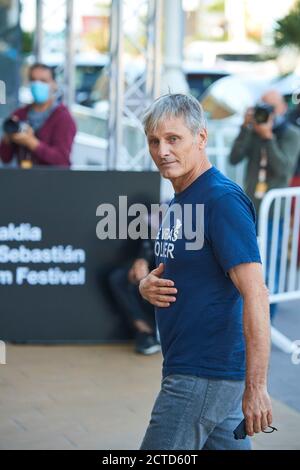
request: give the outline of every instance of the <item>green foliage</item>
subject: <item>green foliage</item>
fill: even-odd
[[[34,36],[32,32],[30,32],[22,31],[22,53],[24,54],[28,54],[32,52],[33,50]]]
[[[207,11],[210,13],[224,13],[225,9],[225,1],[223,0],[216,0],[215,2],[211,4],[207,7]]]
[[[293,8],[285,17],[278,21],[276,26],[274,35],[275,45],[278,47],[282,47],[288,45],[294,45],[300,48],[300,0],[298,0]]]

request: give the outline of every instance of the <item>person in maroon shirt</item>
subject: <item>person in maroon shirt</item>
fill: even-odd
[[[17,109],[11,117],[14,121],[26,121],[25,127],[21,132],[11,133],[5,133],[0,144],[0,158],[5,163],[9,163],[15,156],[20,166],[28,168],[33,165],[48,165],[70,167],[70,155],[74,138],[76,133],[76,125],[70,113],[65,105],[58,101],[56,94],[57,86],[53,70],[46,65],[39,63],[32,65],[29,71],[30,87],[33,98],[33,104]]]

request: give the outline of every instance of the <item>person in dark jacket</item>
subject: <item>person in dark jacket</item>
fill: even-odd
[[[288,115],[288,119],[292,124],[296,126],[300,129],[300,102],[298,102],[298,104],[296,108],[292,109]],[[299,152],[297,164],[294,174],[290,182],[290,186],[293,187],[299,187],[300,185],[300,152]],[[298,244],[298,259],[297,263],[299,267],[300,265],[300,235],[299,233]],[[295,210],[295,201],[293,201],[292,204],[292,216],[294,216]]]
[[[53,70],[45,64],[37,63],[30,67],[29,73],[30,87],[33,98],[33,103],[24,107],[17,109],[11,116],[12,120],[17,121],[25,121],[19,132],[10,133],[5,132],[0,144],[0,158],[5,163],[11,162],[15,156],[19,165],[27,168],[33,165],[49,165],[66,167],[70,167],[70,156],[73,142],[76,132],[76,125],[67,107],[59,101],[56,95],[57,86]]]
[[[292,110],[288,115],[288,118],[289,122],[296,126],[300,129],[300,103],[298,103],[297,107]],[[300,153],[299,151],[298,159],[295,171],[292,179],[290,183],[290,186],[300,186]]]
[[[247,166],[245,174],[245,191],[252,201],[258,214],[263,197],[271,189],[288,187],[295,170],[300,150],[300,133],[298,128],[287,120],[287,105],[282,96],[275,90],[270,90],[262,96],[262,102],[274,108],[266,123],[257,123],[254,117],[254,108],[248,109],[245,115],[244,121],[239,134],[234,142],[230,155],[230,163],[234,165],[247,158]],[[279,222],[278,241],[278,248],[276,256],[276,269],[274,293],[278,293],[279,285],[279,277],[281,257],[281,245],[283,233],[283,205],[281,205],[281,218]],[[267,258],[267,271],[269,270],[270,258],[270,249],[273,230],[272,211],[268,226],[268,242],[269,246]],[[272,303],[270,307],[271,320],[273,321],[277,310],[277,304]]]
[[[157,337],[154,308],[139,295],[139,282],[155,267],[153,241],[150,239],[137,241],[138,247],[134,258],[124,265],[115,268],[110,272],[108,281],[113,294],[121,311],[129,324],[136,331],[135,350],[138,354],[149,355],[159,352],[161,348]]]
[[[268,121],[262,124],[255,122],[253,114],[253,107],[247,110],[244,121],[239,134],[234,142],[230,155],[230,163],[235,165],[245,159],[247,160],[247,168],[245,174],[245,191],[253,202],[258,213],[263,196],[269,189],[288,187],[289,181],[292,177],[294,173],[300,151],[300,133],[296,126],[288,122],[286,116],[287,106],[282,96],[275,90],[270,90],[262,96],[262,102],[273,107],[274,111],[269,117]]]

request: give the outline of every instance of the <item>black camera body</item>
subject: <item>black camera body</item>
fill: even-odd
[[[256,123],[259,124],[263,124],[267,122],[270,116],[274,111],[275,110],[274,106],[270,105],[266,103],[260,103],[255,106],[254,111],[253,117]]]
[[[16,133],[24,132],[27,129],[25,128],[29,125],[24,121],[16,120],[12,118],[8,118],[4,120],[3,125],[3,132],[9,135]]]

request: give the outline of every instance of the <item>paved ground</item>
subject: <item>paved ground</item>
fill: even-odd
[[[161,359],[160,354],[148,358],[135,355],[130,344],[125,345],[55,346],[7,345],[7,365],[0,365],[0,449],[134,449],[138,448],[148,421],[150,410],[159,387]],[[277,400],[273,400],[275,423],[281,431],[270,435],[260,434],[254,439],[254,449],[300,449],[300,413]],[[291,386],[286,383],[286,391]]]
[[[300,364],[296,365],[292,363],[291,358],[288,354],[284,354],[273,346],[270,365],[269,382],[270,391],[273,397],[283,402],[289,406],[300,412]],[[292,340],[300,340],[300,300],[297,301],[289,302],[280,305],[280,307],[274,321],[274,326],[287,336]]]

